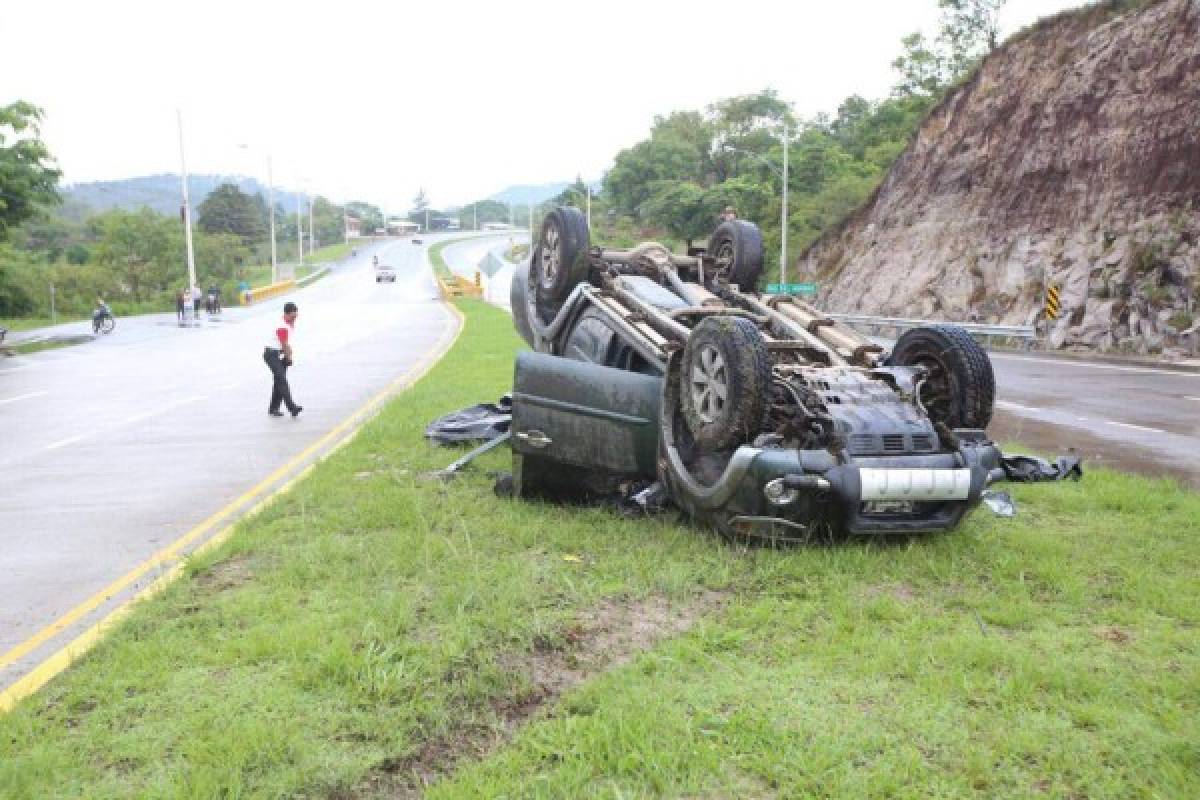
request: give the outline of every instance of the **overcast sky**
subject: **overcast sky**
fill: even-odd
[[[337,199],[362,198],[402,211],[422,185],[436,206],[466,203],[514,184],[600,177],[617,152],[645,137],[654,115],[680,109],[698,109],[720,98],[774,87],[803,116],[834,109],[850,93],[882,98],[895,79],[889,63],[898,55],[901,35],[936,28],[936,0],[843,0],[832,2],[629,2],[392,2],[320,3],[210,0],[201,3],[43,0],[37,3],[6,0],[0,18],[4,49],[0,104],[23,98],[45,109],[44,136],[69,182],[130,177],[180,169],[175,109],[182,110],[189,172],[266,175],[266,153],[272,154],[277,185],[304,186]],[[1005,34],[1077,2],[1063,0],[1010,0],[1001,17]]]

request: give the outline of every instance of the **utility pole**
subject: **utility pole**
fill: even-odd
[[[344,238],[344,245],[349,243],[348,214],[348,210],[346,204],[343,202],[343,216]]]
[[[309,250],[310,254],[315,251],[316,247],[314,220],[314,200],[310,193],[309,199]]]
[[[303,195],[298,193],[296,203],[297,242],[299,258],[298,267],[303,264],[304,251],[303,238],[303,218],[302,214],[303,208]]]
[[[788,212],[789,140],[789,133],[786,121],[783,126],[783,160],[781,230],[781,270],[780,277],[781,283],[786,283],[787,265]]]
[[[478,201],[473,206],[474,230],[477,231],[479,230],[478,215]]]
[[[189,295],[188,300],[190,305],[192,288],[197,286],[191,225],[191,216],[188,189],[188,179],[184,149],[184,142],[181,111],[177,109],[177,119],[179,135],[181,164],[181,180],[183,203],[183,220],[185,228],[185,237],[189,284]]]
[[[271,284],[278,283],[277,245],[276,238],[275,203],[273,180],[273,173],[271,157],[268,153],[267,160],[269,204],[269,211],[271,246]]]
[[[591,196],[590,183],[586,188],[586,220],[589,231],[591,224]]]
[[[528,207],[529,217],[529,230],[531,238],[532,238],[534,230],[533,211],[533,205],[529,203]]]

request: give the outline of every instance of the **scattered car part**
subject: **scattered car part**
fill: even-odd
[[[482,403],[444,415],[428,425],[425,432],[426,438],[439,444],[447,444],[476,441],[491,441],[509,431],[512,418],[512,395],[505,394],[495,403]]]
[[[987,507],[997,516],[1008,518],[1014,517],[1016,513],[1015,503],[1010,494],[1006,491],[989,490],[984,491],[982,497],[983,504]]]
[[[434,473],[435,476],[444,478],[453,476],[462,470],[479,456],[496,448],[502,444],[507,443],[511,438],[510,430],[498,436],[477,447],[453,462],[445,468]]]
[[[1001,459],[1001,465],[1006,479],[1015,482],[1033,482],[1056,481],[1067,479],[1080,480],[1083,474],[1081,458],[1073,454],[1057,457],[1054,463],[1036,457],[1024,455],[1006,456]]]

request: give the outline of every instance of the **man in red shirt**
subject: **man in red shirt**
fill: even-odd
[[[282,322],[275,324],[266,344],[263,357],[273,376],[273,387],[268,411],[271,416],[283,416],[279,406],[283,403],[294,418],[304,409],[293,402],[286,375],[287,368],[292,365],[294,334],[294,324],[298,311],[297,307],[292,301],[285,304]]]

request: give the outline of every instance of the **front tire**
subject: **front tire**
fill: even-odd
[[[684,349],[680,378],[680,405],[686,422],[698,446],[706,451],[727,450],[744,443],[758,433],[765,415],[770,390],[771,364],[767,347],[754,323],[739,317],[714,316],[701,321],[693,330]]]
[[[990,358],[980,345],[962,328],[948,325],[914,328],[902,334],[893,349],[890,362],[898,366],[922,366],[928,374],[921,388],[920,399],[931,419],[951,429],[958,428],[985,429],[992,418],[995,394],[995,380]]]

